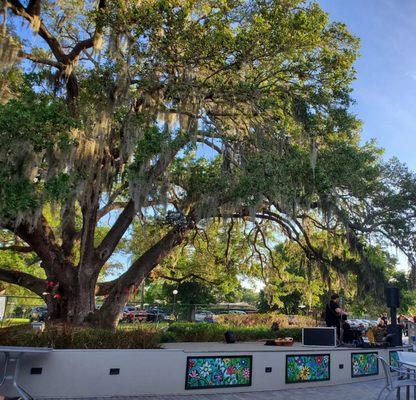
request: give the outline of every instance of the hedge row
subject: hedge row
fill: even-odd
[[[274,323],[278,324],[280,328],[303,327],[316,326],[316,322],[312,317],[295,315],[291,316],[271,312],[269,313],[256,313],[239,315],[241,314],[225,314],[216,316],[216,322],[222,325],[237,327],[260,326],[270,326]]]
[[[233,331],[237,341],[254,341],[262,339],[271,339],[279,337],[293,337],[295,341],[300,341],[302,336],[302,329],[297,327],[280,329],[276,332],[271,331],[269,327],[263,326],[251,326],[245,327],[215,324],[211,323],[174,323],[163,333],[162,342],[219,342],[224,341],[224,335],[227,330]]]
[[[160,348],[162,333],[160,330],[138,329],[126,331],[120,330],[115,331],[103,329],[89,328],[50,328],[41,333],[34,332],[30,325],[21,325],[0,329],[0,345],[9,346],[51,347],[57,349],[151,349]]]
[[[301,340],[301,328],[292,328],[280,329],[277,333],[264,326],[240,327],[227,326],[213,323],[175,323],[167,327],[138,327],[134,329],[113,331],[104,329],[56,327],[47,329],[42,333],[34,332],[30,325],[11,326],[0,330],[0,345],[7,346],[18,346],[51,347],[57,349],[152,349],[161,348],[161,343],[174,342],[224,342],[224,333],[228,330],[233,330],[237,341],[252,341],[290,336],[297,341]]]

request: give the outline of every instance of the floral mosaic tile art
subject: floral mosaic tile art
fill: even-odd
[[[220,356],[216,357],[187,357],[186,382],[185,389],[199,389],[224,387],[251,386],[252,372],[252,356]]]
[[[398,352],[396,351],[390,351],[389,354],[389,364],[393,367],[398,367],[399,365],[398,360],[399,362]]]
[[[316,355],[286,355],[286,383],[293,383],[317,381],[324,381],[330,379],[330,354],[320,354]]]
[[[378,365],[377,352],[372,352],[374,353],[368,352],[370,353],[351,353],[351,358],[352,378],[366,376],[377,375],[379,372]]]

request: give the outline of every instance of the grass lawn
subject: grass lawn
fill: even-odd
[[[120,323],[117,328],[117,329],[122,330],[133,330],[139,328],[143,329],[144,330],[155,330],[153,329],[160,330],[166,330],[169,326],[170,324],[166,322],[154,323],[142,323],[137,322],[133,323]]]
[[[9,318],[11,319],[6,319],[2,321],[0,321],[0,327],[4,327],[11,326],[15,325],[26,324],[30,322],[29,318]]]

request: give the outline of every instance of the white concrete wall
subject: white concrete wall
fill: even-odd
[[[266,390],[275,390],[291,387],[304,387],[329,385],[382,378],[382,368],[379,364],[380,375],[361,378],[351,378],[351,352],[369,352],[376,351],[388,360],[390,350],[376,349],[329,349],[314,351],[287,348],[287,351],[237,351],[197,352],[187,353],[182,350],[163,349],[159,350],[57,350],[45,355],[27,355],[22,364],[18,382],[25,390],[35,397],[60,397],[129,396],[143,394],[227,393]],[[185,391],[185,373],[187,356],[204,356],[253,355],[252,387],[222,388]],[[286,354],[323,354],[331,353],[331,381],[307,383],[285,384]],[[42,367],[42,375],[31,375],[30,370],[34,367]],[[109,375],[110,368],[120,368],[120,375]],[[265,367],[272,367],[272,373],[265,373]]]

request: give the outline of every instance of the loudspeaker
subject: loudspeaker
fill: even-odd
[[[236,341],[235,336],[233,332],[234,331],[226,331],[224,334],[226,342],[227,343],[229,344],[237,342]]]
[[[308,346],[308,345],[313,346],[330,346],[335,347],[337,344],[337,339],[336,328],[332,327],[318,327],[314,328],[302,328],[302,341],[303,345]]]
[[[397,287],[386,287],[385,290],[385,295],[386,299],[387,307],[392,308],[398,308],[400,307],[399,290]]]
[[[385,339],[386,342],[390,344],[390,346],[401,346],[403,345],[402,340],[402,330],[401,326],[397,325],[388,325],[387,328],[387,333],[388,333]]]

